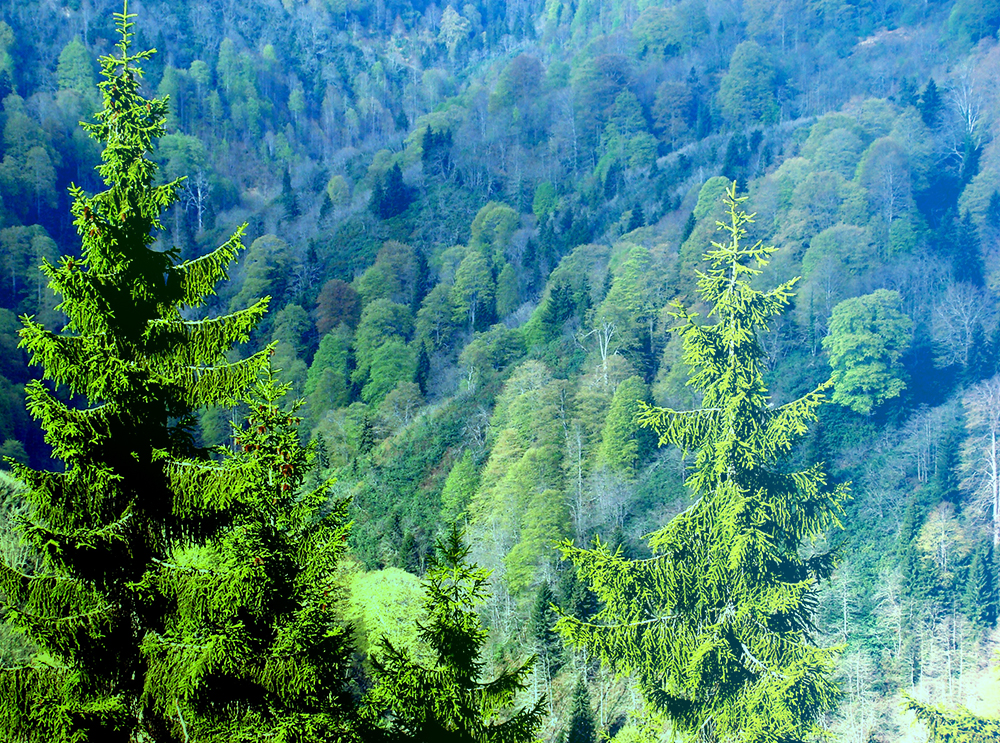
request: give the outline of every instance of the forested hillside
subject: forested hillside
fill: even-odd
[[[165,131],[153,144],[159,184],[185,177],[156,234],[156,247],[184,262],[208,255],[245,221],[247,249],[202,307],[183,309],[185,321],[243,311],[270,296],[269,309],[225,358],[250,363],[271,343],[271,365],[301,405],[298,439],[237,395],[206,397],[196,416],[191,446],[223,446],[238,463],[251,452],[230,426],[250,415],[285,432],[281,452],[315,452],[308,472],[287,473],[295,488],[331,480],[330,504],[346,499],[349,540],[336,577],[346,596],[337,618],[353,629],[336,656],[352,681],[344,695],[381,694],[385,657],[427,658],[436,640],[413,620],[437,616],[426,596],[441,588],[442,565],[471,560],[493,573],[466,572],[479,613],[463,629],[482,644],[485,676],[519,675],[528,688],[517,698],[545,741],[657,741],[666,723],[644,708],[642,687],[553,631],[558,611],[579,623],[607,608],[563,554],[599,539],[626,560],[651,557],[650,536],[693,505],[701,455],[678,434],[639,424],[649,405],[684,411],[715,399],[680,331],[723,320],[699,282],[727,214],[726,191],[747,195],[744,245],[775,246],[745,288],[766,296],[794,279],[787,307],[760,323],[761,418],[833,381],[791,448],[765,463],[786,474],[823,464],[822,484],[852,494],[816,541],[799,548],[805,561],[831,551],[837,566],[820,584],[812,641],[833,654],[839,697],[816,723],[842,741],[926,741],[902,697],[995,717],[1000,706],[1000,450],[1000,3],[980,0],[742,0],[486,0],[441,5],[420,0],[148,0],[128,6],[136,16],[134,48],[158,50],[143,63],[142,95],[167,99]],[[37,469],[63,467],[25,407],[25,388],[42,373],[18,345],[19,315],[58,331],[68,318],[38,264],[81,255],[80,215],[68,186],[99,192],[101,145],[78,125],[103,108],[98,61],[118,42],[116,0],[20,0],[0,6],[0,454]],[[30,573],[36,559],[7,529],[0,543],[4,563]],[[5,629],[0,656],[6,666],[20,665],[34,650]],[[23,511],[17,483],[3,476],[7,522]],[[453,540],[443,557],[434,551],[453,523],[464,527],[468,554]],[[314,503],[297,528],[332,508]]]

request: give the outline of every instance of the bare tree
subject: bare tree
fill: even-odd
[[[968,283],[957,283],[948,287],[943,297],[936,307],[933,316],[932,325],[937,361],[942,367],[954,364],[968,365],[973,337],[977,325],[985,329],[989,329],[995,314],[995,310],[983,291]]]
[[[625,519],[629,512],[629,506],[634,494],[634,486],[624,478],[606,468],[601,468],[592,477],[589,484],[592,495],[592,501],[596,507],[597,522],[613,527],[623,528]]]
[[[617,353],[620,345],[612,342],[616,335],[617,327],[616,323],[607,319],[597,320],[597,326],[589,332],[578,336],[577,341],[583,348],[583,341],[589,337],[594,336],[598,344],[598,349],[602,363],[603,384],[607,389],[609,382],[609,357]]]
[[[983,99],[975,83],[972,67],[966,66],[960,72],[949,88],[948,93],[948,102],[952,111],[958,122],[958,129],[962,136],[970,138],[974,146],[980,146],[982,139],[979,125],[982,117]]]
[[[196,214],[198,235],[204,231],[204,216],[208,206],[208,200],[210,193],[210,183],[204,172],[199,169],[194,175],[188,178],[184,185],[184,189],[182,193],[182,198],[185,210],[194,209]]]
[[[967,393],[964,399],[968,437],[963,451],[962,468],[965,475],[961,485],[973,493],[974,503],[990,516],[994,548],[1000,546],[1000,445],[997,440],[1000,435],[1000,374],[975,386]]]

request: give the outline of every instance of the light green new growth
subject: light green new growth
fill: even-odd
[[[177,264],[177,250],[154,248],[161,212],[177,200],[180,180],[154,186],[157,166],[149,157],[155,139],[163,134],[168,102],[140,96],[140,63],[153,52],[130,53],[132,22],[126,8],[115,16],[120,36],[116,55],[101,57],[103,108],[84,129],[104,146],[99,172],[108,189],[91,196],[72,186],[74,224],[82,240],[82,258],[65,257],[41,267],[69,322],[63,332],[53,332],[24,316],[20,342],[43,377],[27,385],[27,409],[40,423],[62,471],[36,471],[17,465],[13,471],[27,486],[28,514],[19,526],[24,540],[40,555],[40,570],[28,576],[7,565],[0,566],[0,591],[8,622],[24,631],[41,651],[28,667],[0,669],[0,727],[11,740],[44,742],[85,741],[183,740],[175,700],[156,697],[160,670],[141,652],[171,611],[170,599],[158,592],[165,567],[179,550],[205,542],[230,522],[229,508],[246,486],[236,465],[218,464],[194,444],[192,409],[239,399],[257,377],[266,353],[230,365],[223,355],[247,336],[266,310],[266,300],[228,316],[191,322],[183,310],[203,305],[241,248],[242,229],[217,250],[197,260]],[[53,392],[53,386],[77,396],[71,406]]]
[[[697,501],[650,537],[651,560],[626,560],[599,541],[590,551],[566,543],[561,547],[604,606],[588,623],[564,614],[556,626],[572,643],[596,655],[617,672],[632,675],[650,706],[667,714],[675,729],[691,740],[754,743],[803,740],[817,731],[816,718],[832,706],[838,694],[832,675],[834,650],[817,647],[811,638],[817,582],[831,573],[833,558],[808,546],[838,521],[847,488],[829,488],[819,464],[797,473],[783,472],[778,465],[815,418],[826,384],[795,402],[772,408],[762,376],[760,333],[788,304],[793,281],[763,293],[750,286],[774,248],[740,245],[752,216],[743,213],[733,185],[727,195],[729,223],[718,223],[730,238],[706,254],[711,267],[699,276],[699,291],[716,323],[700,325],[695,316],[678,306],[685,361],[692,369],[691,384],[704,395],[702,408],[688,412],[646,407],[640,422],[659,433],[659,442],[697,453],[688,484]]]

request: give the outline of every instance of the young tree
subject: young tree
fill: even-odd
[[[169,600],[172,608],[159,631],[148,632],[141,647],[149,665],[144,693],[163,716],[177,723],[173,737],[208,742],[277,740],[342,741],[349,732],[350,697],[345,687],[350,657],[347,629],[335,620],[341,592],[337,579],[338,561],[347,548],[347,501],[329,503],[327,482],[308,492],[302,486],[314,453],[299,443],[295,411],[299,403],[284,411],[280,403],[291,385],[279,385],[269,368],[249,397],[250,413],[245,424],[234,426],[238,450],[227,457],[246,484],[230,504],[231,524],[204,548],[179,548],[148,580],[148,586]]]
[[[992,543],[988,543],[977,551],[970,566],[964,600],[966,613],[979,628],[991,628],[996,625],[1000,606],[1000,592],[997,583],[994,551]]]
[[[101,57],[103,108],[85,130],[105,147],[98,171],[109,188],[91,197],[72,187],[74,223],[82,239],[82,260],[69,257],[41,266],[68,319],[65,333],[55,333],[24,316],[20,342],[47,380],[80,402],[68,405],[41,379],[27,385],[28,410],[41,424],[55,459],[64,463],[58,471],[37,471],[18,465],[14,474],[27,485],[28,514],[20,525],[24,539],[40,554],[41,567],[29,576],[10,564],[0,564],[0,585],[8,621],[21,628],[42,651],[32,664],[0,671],[0,722],[7,737],[20,741],[173,740],[177,722],[168,702],[152,691],[161,681],[143,650],[162,630],[169,603],[153,589],[176,548],[204,542],[229,521],[228,506],[244,483],[241,471],[212,461],[194,444],[192,410],[203,405],[233,403],[253,382],[266,359],[266,352],[229,364],[223,354],[247,336],[266,311],[266,299],[226,317],[186,321],[182,309],[202,306],[241,248],[241,229],[216,251],[196,260],[177,265],[175,252],[154,249],[160,214],[178,199],[179,180],[154,187],[157,166],[149,157],[154,139],[162,135],[167,102],[140,97],[139,65],[151,52],[130,53],[132,21],[126,9],[115,17],[120,35],[118,54]]]
[[[750,284],[775,248],[740,245],[751,217],[742,211],[733,186],[728,190],[728,241],[706,254],[711,267],[699,278],[700,293],[717,322],[706,325],[678,306],[685,362],[693,368],[691,384],[704,394],[702,408],[689,412],[647,407],[642,423],[657,430],[661,442],[698,452],[687,484],[698,498],[689,508],[651,536],[652,559],[628,561],[599,541],[592,550],[563,543],[562,550],[604,604],[597,616],[586,622],[564,614],[556,627],[574,644],[598,656],[617,672],[632,674],[648,703],[671,718],[675,729],[692,739],[722,741],[800,740],[817,729],[817,717],[832,706],[838,693],[832,677],[833,650],[817,647],[811,638],[817,582],[831,573],[833,562],[830,553],[802,551],[802,541],[816,541],[829,526],[837,525],[845,490],[828,488],[820,465],[788,474],[775,466],[814,421],[827,384],[791,403],[771,408],[763,378],[763,353],[758,336],[768,320],[787,307],[793,281],[763,293]]]
[[[435,659],[432,667],[419,663],[408,651],[396,647],[383,637],[380,653],[374,656],[375,684],[367,696],[364,713],[376,727],[366,735],[366,740],[376,740],[380,734],[392,740],[451,743],[478,741],[485,743],[511,743],[532,741],[542,721],[545,705],[544,698],[529,708],[508,712],[517,692],[525,688],[535,658],[488,681],[480,680],[484,664],[481,658],[488,632],[482,626],[476,608],[485,600],[490,572],[468,562],[469,548],[464,545],[461,530],[454,524],[443,540],[438,542],[423,584],[426,593],[423,604],[425,619],[419,625],[419,637],[429,646]]]

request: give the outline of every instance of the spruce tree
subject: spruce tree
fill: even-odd
[[[348,631],[335,620],[341,591],[337,578],[338,560],[347,548],[347,501],[329,502],[328,483],[304,492],[303,484],[315,453],[298,442],[297,402],[285,411],[280,403],[291,385],[278,385],[269,368],[249,397],[250,413],[245,425],[234,426],[237,451],[227,458],[247,484],[230,505],[232,523],[206,546],[180,549],[148,581],[151,588],[168,599],[174,609],[165,617],[162,630],[146,633],[142,647],[149,664],[145,695],[159,705],[161,714],[178,722],[174,738],[223,743],[239,741],[338,741],[350,736],[350,700],[345,687],[349,659]]]
[[[424,580],[424,619],[419,625],[419,637],[431,649],[434,665],[424,665],[383,637],[380,652],[374,656],[374,685],[365,699],[363,713],[372,727],[363,734],[364,741],[393,740],[427,743],[515,743],[533,741],[544,717],[544,697],[532,706],[510,711],[517,692],[526,688],[534,657],[490,680],[481,680],[484,664],[482,656],[488,634],[476,610],[485,600],[490,572],[468,561],[469,547],[463,544],[462,530],[453,525],[443,540],[438,541]]]
[[[817,647],[812,639],[817,583],[832,572],[832,555],[804,547],[838,522],[845,489],[829,487],[819,464],[799,472],[783,472],[779,463],[814,420],[828,383],[790,404],[771,407],[764,382],[759,332],[788,305],[793,281],[763,293],[750,285],[775,248],[740,245],[752,216],[742,211],[733,185],[728,193],[727,243],[715,243],[707,258],[710,268],[699,276],[699,290],[715,323],[704,323],[677,305],[685,361],[693,370],[691,384],[703,394],[703,407],[689,412],[647,407],[641,421],[658,432],[661,443],[697,453],[692,472],[686,483],[697,499],[689,508],[650,536],[652,559],[628,560],[598,541],[592,550],[565,543],[562,547],[604,606],[589,623],[564,615],[557,626],[572,643],[593,653],[617,672],[633,675],[647,702],[670,718],[676,730],[691,739],[706,741],[800,741],[817,730],[816,718],[833,705],[838,692],[832,677],[833,650]]]
[[[140,63],[153,52],[130,53],[132,22],[126,8],[115,16],[120,37],[116,55],[101,57],[103,108],[84,129],[105,146],[98,171],[108,188],[92,197],[72,186],[74,223],[82,239],[82,259],[67,257],[41,266],[69,321],[63,332],[53,332],[25,316],[20,341],[43,378],[27,385],[27,409],[40,422],[54,458],[63,463],[58,471],[37,471],[17,465],[13,473],[26,484],[29,512],[19,526],[24,539],[40,554],[40,568],[30,576],[0,564],[0,588],[8,622],[22,629],[41,650],[32,663],[0,671],[0,725],[8,739],[22,741],[101,741],[174,740],[177,722],[164,701],[153,699],[151,670],[143,646],[162,626],[170,604],[152,589],[176,547],[204,542],[228,522],[228,505],[244,485],[240,470],[214,462],[194,444],[192,411],[201,406],[235,402],[252,383],[267,358],[263,352],[240,362],[226,363],[224,353],[246,338],[266,310],[266,300],[228,316],[191,321],[184,309],[202,307],[241,248],[242,228],[215,252],[182,264],[175,249],[158,250],[154,242],[162,211],[177,201],[181,181],[154,186],[157,167],[149,157],[154,139],[164,133],[165,100],[146,100],[139,94]]]
[[[977,550],[970,566],[964,600],[967,615],[981,629],[993,628],[996,624],[1000,607],[1000,592],[996,583],[994,552],[992,542],[987,542],[985,546]]]
[[[557,618],[554,608],[555,596],[548,582],[542,582],[539,586],[528,617],[527,627],[529,638],[542,664],[550,677],[558,668],[562,649],[562,645],[558,633],[553,629]]]
[[[586,683],[581,675],[577,680],[572,695],[570,717],[563,743],[597,743],[597,728]]]

